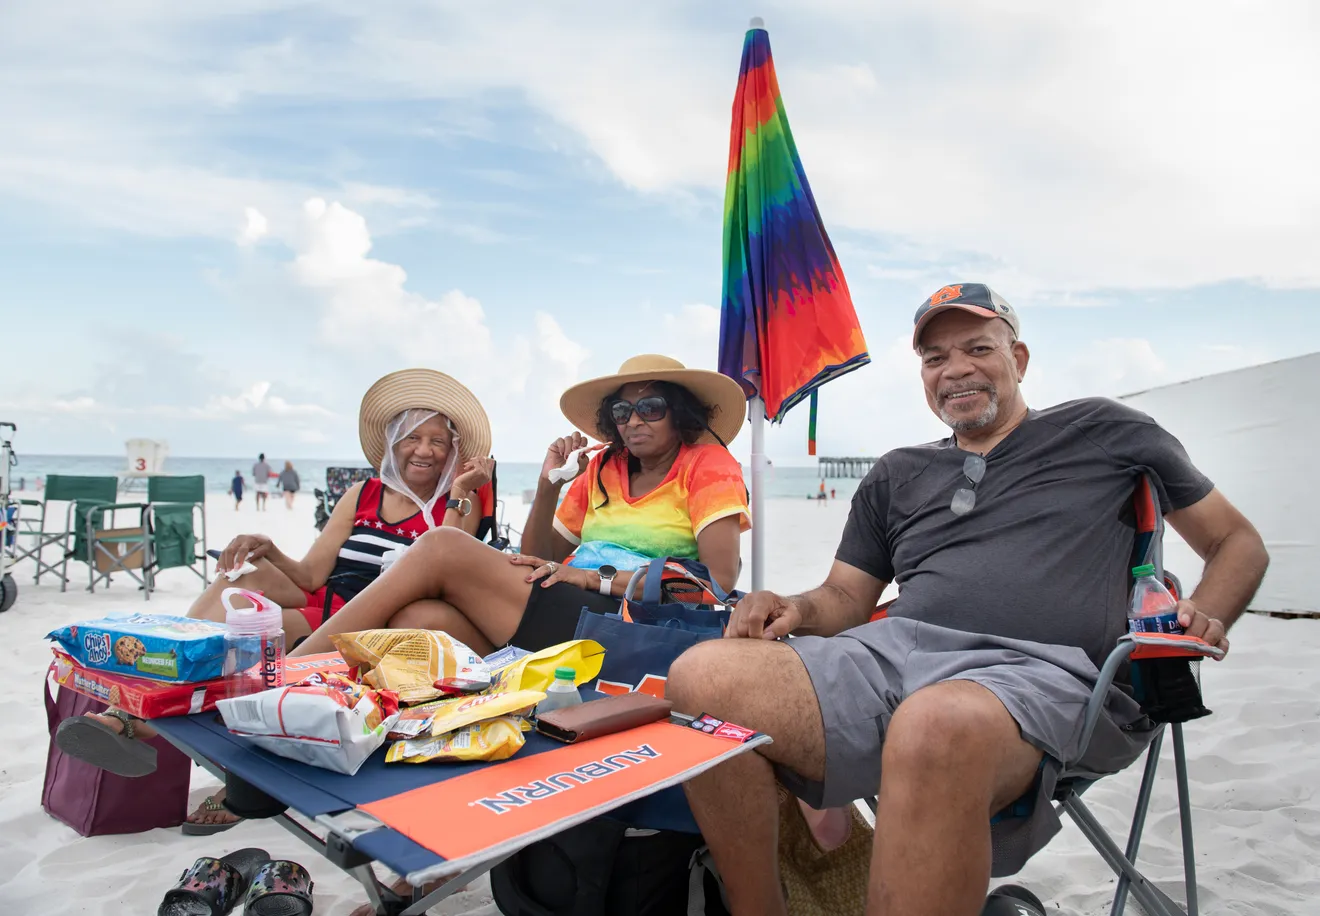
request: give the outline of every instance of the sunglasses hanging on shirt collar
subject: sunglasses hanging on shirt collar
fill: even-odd
[[[962,487],[955,492],[951,501],[950,508],[955,515],[963,516],[971,512],[976,504],[976,487],[983,478],[986,470],[986,459],[980,455],[973,454],[967,456],[963,464],[963,472],[965,479],[971,483],[971,487]]]

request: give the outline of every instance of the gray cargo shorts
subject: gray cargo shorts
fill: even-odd
[[[833,807],[877,794],[881,777],[881,752],[888,723],[901,702],[919,689],[947,680],[969,680],[993,692],[1020,726],[1022,738],[1045,753],[1039,783],[1027,801],[1030,814],[999,819],[992,827],[995,876],[1013,874],[1061,828],[1051,800],[1064,761],[1077,759],[1087,703],[1099,675],[1096,666],[1081,648],[1001,638],[956,630],[904,618],[886,618],[859,626],[833,637],[803,637],[787,640],[805,665],[817,697],[824,723],[826,763],[823,782],[806,780],[784,767],[775,767],[781,784],[815,808]],[[1157,729],[1130,696],[1119,688],[1112,688],[1085,757],[1068,774],[1097,777],[1120,771],[1142,754]]]

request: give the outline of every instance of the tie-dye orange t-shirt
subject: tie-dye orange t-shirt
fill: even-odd
[[[746,489],[740,465],[727,449],[716,444],[684,445],[664,480],[650,492],[634,499],[630,497],[626,452],[615,453],[601,468],[602,451],[593,457],[585,470],[571,484],[555,515],[554,529],[577,547],[570,563],[595,567],[606,561],[620,569],[635,569],[647,559],[667,557],[698,559],[697,535],[713,521],[737,515],[743,532],[751,526]],[[640,556],[639,561],[623,566],[629,553]]]

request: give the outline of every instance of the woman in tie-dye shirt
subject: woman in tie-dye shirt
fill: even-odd
[[[740,535],[752,524],[741,469],[726,447],[741,428],[745,399],[740,385],[717,372],[689,369],[667,356],[637,356],[625,362],[618,373],[575,385],[561,397],[561,408],[575,427],[604,441],[603,450],[569,459],[589,444],[580,431],[557,440],[548,449],[523,536],[521,554],[511,556],[442,528],[423,535],[385,574],[351,601],[301,645],[294,655],[331,650],[330,634],[388,626],[444,630],[483,654],[508,643],[534,651],[572,638],[582,608],[601,613],[616,611],[632,571],[659,557],[676,557],[700,561],[723,590],[733,589],[740,567]],[[567,466],[579,472],[559,502],[563,482],[555,472]]]

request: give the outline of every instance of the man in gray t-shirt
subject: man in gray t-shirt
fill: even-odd
[[[266,460],[265,453],[261,453],[253,467],[253,487],[255,495],[256,510],[261,511],[265,510],[268,498],[272,470],[270,465]]]
[[[1125,630],[1134,532],[1133,491],[1142,474],[1150,476],[1166,519],[1206,561],[1199,586],[1178,608],[1185,631],[1227,651],[1226,634],[1260,584],[1268,559],[1257,532],[1193,465],[1179,442],[1144,414],[1105,399],[1085,399],[1038,411],[1028,409],[1019,387],[1030,360],[1015,311],[986,285],[960,284],[938,290],[917,311],[913,338],[929,406],[953,431],[947,440],[892,451],[879,460],[857,491],[833,567],[822,587],[794,597],[755,592],[738,603],[725,640],[703,643],[674,662],[666,693],[684,713],[707,713],[770,734],[775,743],[722,765],[686,784],[691,806],[725,882],[733,913],[786,913],[777,871],[777,780],[817,810],[879,793],[867,912],[976,916],[990,876],[1017,871],[1059,828],[1050,798],[1064,760],[1078,761],[1081,717],[1104,658]],[[1154,729],[1127,691],[1115,687],[1078,769],[1098,775],[1115,772],[1139,757]],[[823,845],[840,842],[849,822],[827,814],[810,818]],[[900,590],[883,619],[870,620],[889,582]],[[990,821],[1010,805],[1019,816]]]

